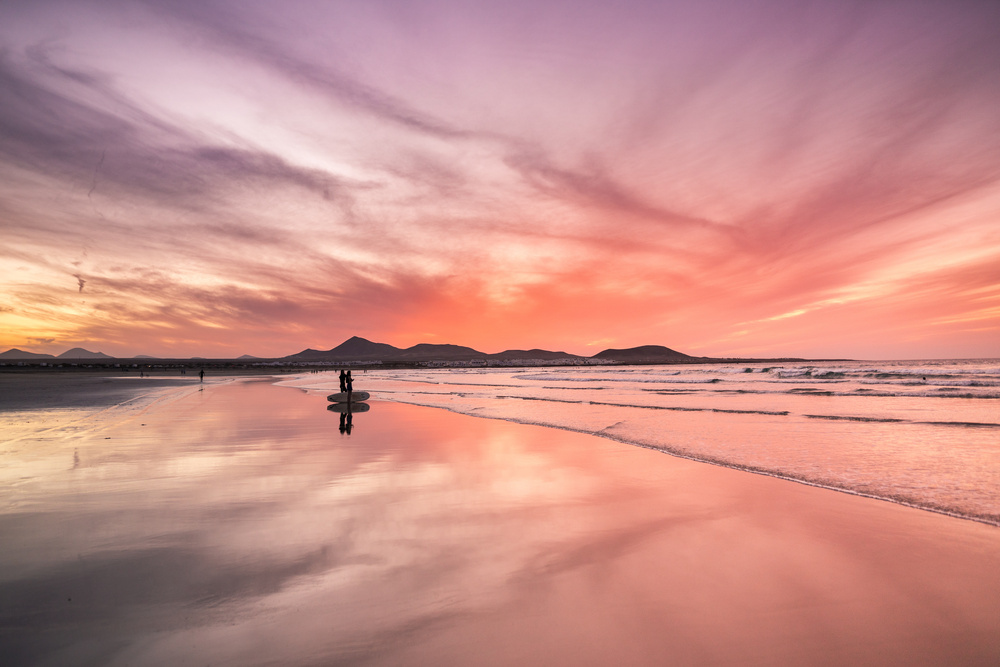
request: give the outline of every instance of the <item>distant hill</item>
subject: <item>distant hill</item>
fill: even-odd
[[[407,348],[400,353],[400,358],[404,360],[441,360],[445,361],[458,360],[485,359],[490,356],[468,347],[446,344],[431,344],[423,343]]]
[[[98,352],[92,352],[82,348],[77,347],[66,351],[58,356],[59,359],[113,359],[114,357]]]
[[[28,352],[15,348],[0,354],[0,359],[17,360],[74,359],[114,359],[114,357],[98,352],[91,352],[82,348],[73,348],[57,356],[49,354],[44,354]]]
[[[237,358],[239,360],[258,360],[261,358],[253,356],[252,355],[244,354]]]
[[[361,357],[377,357],[381,355],[391,355],[401,353],[400,349],[388,344],[380,343],[376,343],[360,337],[354,336],[338,346],[330,350],[329,353],[342,356]]]
[[[0,354],[0,359],[17,360],[31,360],[54,359],[56,358],[50,354],[28,352],[15,348],[13,348]]]
[[[400,362],[494,360],[498,361],[529,360],[537,361],[580,360],[588,358],[563,352],[538,349],[526,350],[508,350],[495,354],[487,354],[469,347],[450,344],[437,344],[423,343],[404,349],[355,336],[334,348],[325,351],[310,349],[282,358],[283,361],[311,362],[327,361],[340,362],[380,361],[385,363]],[[690,356],[662,346],[649,345],[634,348],[605,350],[590,358],[606,362],[635,363],[655,363],[692,361],[700,358]]]
[[[539,360],[550,361],[564,359],[581,359],[586,358],[560,351],[551,351],[539,349],[525,350],[514,350],[506,350],[506,351],[491,355],[490,358],[504,360]]]
[[[655,345],[647,345],[625,349],[608,349],[595,354],[592,358],[610,361],[618,361],[626,363],[653,362],[693,360],[697,358],[676,351],[666,347]]]
[[[295,354],[284,357],[283,360],[294,361],[330,361],[381,360],[395,357],[403,351],[398,348],[387,344],[372,342],[360,337],[354,336],[338,346],[326,351],[315,350],[310,348]]]

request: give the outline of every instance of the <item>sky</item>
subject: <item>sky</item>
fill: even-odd
[[[591,355],[604,349],[659,344],[696,356],[892,359],[1000,357],[1000,2],[936,0],[454,1],[285,2],[6,0],[0,4],[0,347],[58,354],[76,345],[115,356],[281,357],[307,348],[329,349],[354,335],[403,347],[425,342],[468,345],[485,352],[539,348]]]

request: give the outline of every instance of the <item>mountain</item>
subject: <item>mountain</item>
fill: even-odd
[[[338,346],[326,351],[315,350],[310,348],[298,353],[284,357],[283,360],[296,361],[330,361],[381,360],[395,358],[403,351],[398,348],[387,344],[372,342],[360,337],[354,336]]]
[[[50,354],[28,352],[15,348],[13,348],[0,354],[0,359],[19,360],[29,360],[52,359],[56,358]]]
[[[627,363],[675,361],[692,360],[696,358],[662,346],[654,345],[648,345],[625,349],[608,349],[596,354],[591,358],[609,361],[617,361]]]
[[[252,355],[244,354],[237,358],[239,360],[245,360],[249,361],[258,360],[261,358]]]
[[[579,356],[560,351],[552,351],[537,349],[531,350],[507,350],[496,354],[490,355],[490,358],[504,360],[540,360],[549,361],[565,359],[584,359]]]
[[[16,348],[12,349],[0,354],[0,359],[19,360],[33,360],[56,359],[72,360],[81,359],[114,359],[114,357],[98,352],[91,352],[85,349],[77,347],[66,351],[56,357],[50,354],[43,354],[27,352]]]
[[[360,337],[354,336],[335,348],[331,349],[328,353],[344,357],[353,357],[376,358],[383,356],[389,356],[401,353],[400,349],[388,344],[380,343],[376,343]]]
[[[98,352],[92,352],[82,348],[77,347],[66,351],[58,356],[59,359],[113,359],[114,357]]]
[[[401,351],[399,358],[403,360],[443,360],[447,361],[458,360],[485,359],[489,356],[472,348],[448,344],[430,344],[425,343],[416,345]]]

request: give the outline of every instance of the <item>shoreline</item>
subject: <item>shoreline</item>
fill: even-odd
[[[220,372],[208,377],[206,383],[199,383],[197,375],[184,376],[171,374],[153,375],[143,378],[131,375],[86,369],[64,372],[53,369],[44,372],[0,373],[0,415],[11,410],[55,410],[88,408],[100,411],[139,402],[139,410],[167,396],[171,391],[238,380],[269,382],[275,385],[320,393],[323,391],[287,383],[307,380],[273,373]],[[791,482],[811,487],[879,501],[949,517],[1000,528],[1000,518],[963,513],[947,508],[920,503],[904,498],[895,498],[781,473],[767,469],[688,453],[682,451],[596,431],[556,424],[464,411],[447,406],[400,400],[387,395],[376,399],[427,408],[439,409],[455,414],[595,436],[629,446],[654,451],[672,457]],[[83,387],[94,388],[94,379],[117,385],[116,390],[93,394],[70,396],[69,390]],[[39,395],[53,393],[52,380],[67,380],[57,393],[59,397],[54,404],[35,407]],[[30,377],[27,388],[18,378]],[[9,390],[13,384],[17,384],[17,394]],[[140,386],[132,386],[132,382],[141,382]],[[40,387],[40,393],[31,390]],[[30,437],[23,434],[16,438]]]
[[[999,425],[991,411],[997,397],[995,372],[980,384],[981,370],[976,367],[966,375],[949,375],[950,369],[935,375],[919,365],[894,376],[881,368],[872,371],[852,369],[812,376],[797,366],[776,377],[744,373],[732,368],[661,373],[652,368],[635,371],[522,373],[515,371],[376,373],[365,380],[378,397],[471,415],[585,433],[682,458],[888,502],[998,527],[1000,523],[995,462],[990,459]],[[286,382],[304,388],[325,389],[322,376]],[[950,390],[971,381],[973,395]],[[938,399],[956,401],[953,408]]]
[[[744,465],[723,460],[698,456],[660,446],[652,445],[611,435],[600,431],[592,431],[542,422],[521,420],[509,417],[485,415],[457,410],[444,406],[383,398],[383,400],[421,407],[444,410],[451,413],[483,419],[491,419],[510,423],[534,426],[598,437],[630,446],[657,452],[672,457],[723,468],[800,484],[811,487],[884,502],[891,504],[1000,528],[1000,518],[979,516],[961,513],[947,508],[927,505],[908,500],[889,497],[784,474],[764,468]]]

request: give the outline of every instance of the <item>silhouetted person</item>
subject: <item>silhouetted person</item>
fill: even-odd
[[[349,412],[347,413],[350,414],[350,408],[352,399],[353,385],[353,379],[351,376],[351,372],[347,371],[346,375],[347,399]]]
[[[346,376],[347,378],[346,372],[342,369],[339,376],[340,384],[340,392],[347,392]]]
[[[203,382],[204,376],[204,371],[202,368],[199,372],[199,376],[200,382]]]

